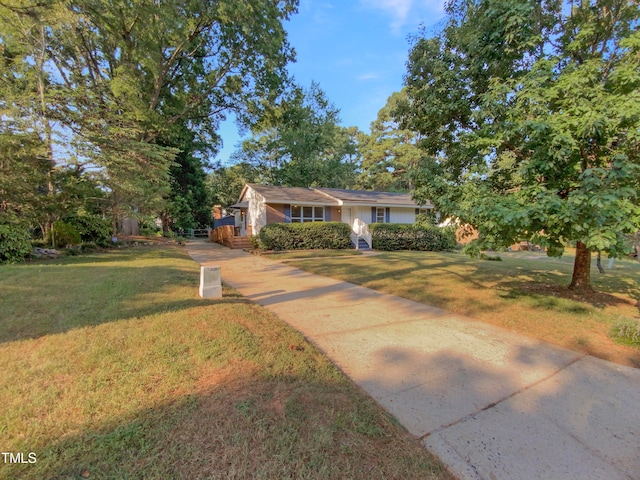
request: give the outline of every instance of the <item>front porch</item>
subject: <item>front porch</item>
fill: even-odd
[[[252,246],[250,238],[250,234],[251,226],[247,227],[247,236],[240,236],[240,227],[235,227],[231,225],[225,225],[215,228],[209,232],[209,239],[213,242],[221,244],[232,249],[250,249]]]

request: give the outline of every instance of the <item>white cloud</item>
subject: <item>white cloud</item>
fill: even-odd
[[[333,11],[334,7],[332,3],[328,2],[320,2],[313,0],[301,0],[298,10],[300,14],[312,19],[312,23],[316,26],[323,27],[332,27],[335,23],[333,16]]]
[[[391,20],[390,26],[393,34],[400,34],[403,27],[408,24],[414,26],[422,22],[429,23],[436,17],[441,16],[444,8],[444,0],[360,0],[360,2],[365,8],[381,10],[390,16]]]
[[[376,80],[381,78],[379,74],[374,72],[367,72],[357,76],[356,78],[361,81]]]
[[[363,0],[362,3],[371,8],[382,10],[390,14],[392,19],[391,24],[391,28],[394,33],[398,33],[400,29],[406,22],[409,13],[413,4],[413,0]]]

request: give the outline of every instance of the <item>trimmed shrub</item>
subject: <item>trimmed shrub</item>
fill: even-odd
[[[252,235],[250,238],[251,245],[254,250],[263,250],[266,248],[264,248],[260,239],[259,235]]]
[[[57,221],[52,224],[54,242],[54,246],[58,248],[63,248],[72,245],[76,245],[81,243],[81,237],[79,231],[72,225],[61,221]],[[51,239],[49,238],[48,242],[50,243]]]
[[[0,263],[13,263],[21,261],[30,254],[32,249],[31,236],[27,228],[19,225],[8,225],[0,224]]]
[[[372,248],[385,251],[406,250],[431,251],[438,251],[454,249],[456,245],[455,231],[448,227],[443,228],[431,226],[412,224],[400,224],[381,223],[369,225],[369,228],[372,234]]]
[[[111,221],[97,215],[83,214],[69,218],[65,221],[77,230],[80,235],[82,242],[90,242],[104,247],[110,245],[111,235]]]
[[[269,250],[323,249],[345,249],[351,247],[350,235],[351,231],[349,225],[339,222],[308,222],[304,223],[280,223],[268,224],[260,230],[259,239],[263,248]]]

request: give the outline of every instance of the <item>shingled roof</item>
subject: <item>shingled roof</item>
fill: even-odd
[[[339,200],[345,205],[370,205],[377,204],[387,206],[401,206],[418,207],[419,205],[415,203],[409,193],[387,192],[353,190],[326,188],[318,188],[318,190]]]
[[[329,205],[362,206],[377,206],[419,207],[408,193],[385,192],[323,188],[284,187],[255,184],[247,184],[241,195],[242,200],[247,187],[250,187],[264,197],[267,203],[282,204],[296,204],[294,203]],[[430,203],[422,207],[433,207]]]
[[[328,205],[339,205],[338,200],[313,188],[295,187],[286,187],[255,184],[246,184],[264,197],[267,203],[283,204],[296,203],[304,203]]]

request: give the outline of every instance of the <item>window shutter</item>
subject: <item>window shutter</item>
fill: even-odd
[[[291,223],[291,207],[289,204],[285,204],[284,207],[284,223]]]
[[[376,217],[376,207],[371,207],[371,224],[376,223],[377,218]]]
[[[390,223],[390,209],[388,206],[385,210],[385,223]]]

